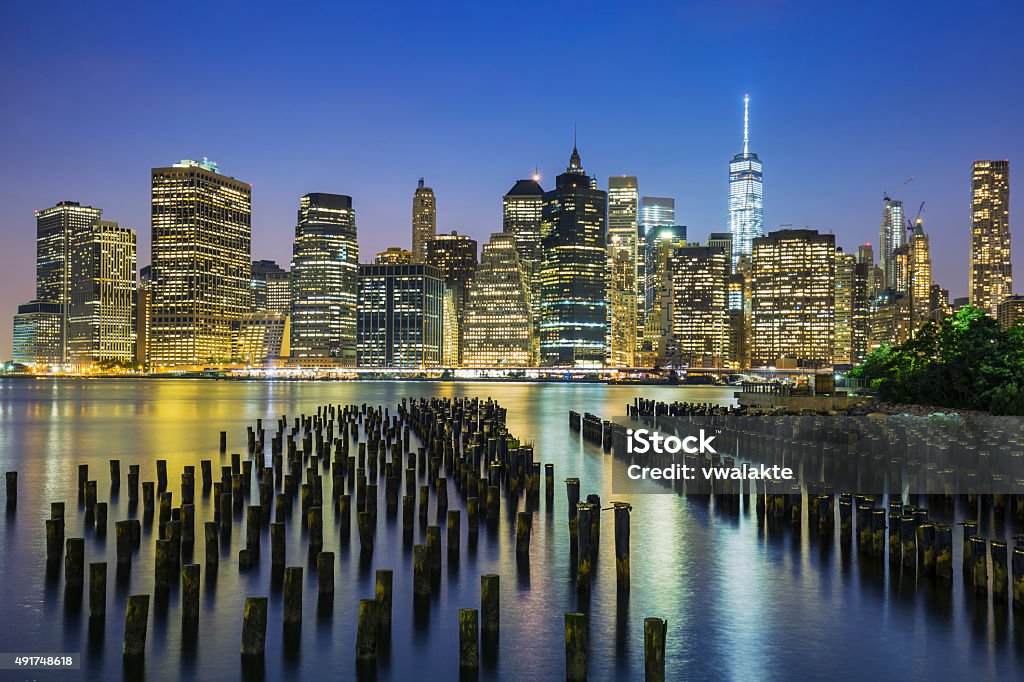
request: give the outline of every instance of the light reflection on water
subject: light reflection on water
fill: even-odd
[[[19,471],[19,506],[0,527],[1,649],[12,652],[79,651],[84,655],[82,678],[119,677],[125,596],[152,591],[154,526],[143,526],[143,550],[135,557],[128,586],[114,583],[113,522],[128,517],[126,488],[111,503],[107,539],[87,538],[86,561],[108,561],[108,613],[102,641],[91,641],[86,603],[74,614],[65,602],[62,576],[46,582],[44,524],[51,500],[67,501],[67,537],[83,536],[85,526],[76,501],[77,463],[88,462],[102,501],[109,498],[108,458],[120,458],[122,480],[133,462],[143,465],[141,480],[155,480],[155,459],[168,459],[168,481],[177,507],[182,466],[212,458],[215,476],[231,458],[218,454],[218,431],[229,431],[229,452],[244,452],[245,428],[261,416],[269,432],[281,414],[314,413],[319,405],[361,403],[394,406],[402,397],[475,395],[495,397],[507,410],[511,433],[535,444],[537,461],[555,463],[555,508],[536,511],[529,567],[518,566],[514,549],[514,510],[503,500],[500,527],[493,538],[482,526],[477,551],[469,552],[464,539],[458,570],[449,570],[446,552],[441,593],[433,599],[425,624],[413,623],[411,554],[381,509],[372,564],[361,566],[357,538],[340,546],[332,509],[325,509],[325,551],[336,551],[336,594],[331,612],[318,612],[315,572],[299,533],[288,531],[288,565],[304,565],[304,620],[298,649],[282,646],[280,587],[270,585],[269,551],[263,552],[261,569],[239,574],[236,559],[244,526],[235,524],[229,543],[221,543],[221,566],[215,577],[203,569],[199,638],[192,643],[181,636],[178,586],[172,587],[166,604],[152,603],[146,666],[150,678],[238,679],[242,603],[246,595],[270,595],[265,676],[317,679],[332,670],[343,678],[352,676],[357,600],[373,595],[374,568],[394,569],[393,648],[378,666],[379,679],[457,678],[457,609],[479,605],[479,574],[493,572],[502,575],[501,644],[497,662],[482,669],[482,679],[560,678],[564,664],[563,613],[579,608],[570,568],[564,478],[580,477],[582,495],[598,491],[604,507],[610,506],[612,458],[570,436],[567,410],[617,417],[635,394],[664,401],[731,402],[731,389],[697,387],[379,382],[329,383],[138,380],[50,381],[0,380],[0,469]],[[711,503],[667,494],[632,497],[631,592],[626,600],[616,595],[611,514],[602,515],[601,553],[589,602],[591,679],[640,676],[643,662],[642,620],[650,615],[668,619],[668,674],[691,679],[913,677],[952,679],[1015,677],[1024,626],[1013,628],[1014,615],[982,605],[955,583],[951,594],[927,595],[928,589],[896,583],[839,546],[811,540],[807,529],[768,529],[745,509],[737,516],[720,513]],[[213,518],[210,495],[196,485],[196,559],[203,561],[202,522]],[[451,490],[452,509],[460,498]]]

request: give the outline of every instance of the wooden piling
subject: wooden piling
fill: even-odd
[[[532,513],[523,511],[517,513],[516,531],[516,553],[520,556],[528,556],[530,545],[532,526]]]
[[[116,488],[120,486],[120,461],[116,459],[111,459],[109,462],[110,479],[112,488]]]
[[[115,522],[115,537],[116,559],[117,564],[124,564],[126,565],[131,563],[131,553],[134,545],[131,526],[131,521],[125,520]]]
[[[335,556],[333,552],[321,552],[317,554],[316,564],[317,568],[318,592],[319,596],[333,596],[334,592],[334,562]]]
[[[181,508],[181,522],[182,534],[181,538],[183,543],[190,544],[194,543],[195,537],[195,509],[194,504],[183,504]]]
[[[615,547],[617,588],[624,591],[628,591],[630,587],[630,519],[631,505],[624,502],[613,502],[614,512]]]
[[[357,522],[361,551],[372,554],[374,546],[374,528],[370,511],[362,511],[357,514]]]
[[[375,598],[379,605],[378,616],[379,636],[383,643],[387,644],[391,642],[392,619],[393,584],[393,571],[389,569],[377,569],[375,576]]]
[[[357,624],[356,651],[356,659],[363,661],[375,659],[377,654],[377,641],[379,626],[379,604],[376,599],[360,599],[359,606]]]
[[[481,602],[480,609],[482,632],[489,635],[498,635],[500,628],[500,577],[496,574],[483,574],[481,578],[480,596]]]
[[[198,622],[199,618],[200,588],[200,568],[198,564],[187,564],[182,567],[182,624],[194,624]]]
[[[414,596],[419,597],[429,596],[431,592],[431,573],[428,550],[426,544],[418,544],[413,547],[413,588]]]
[[[667,622],[660,618],[644,618],[644,642],[645,682],[664,682],[666,678],[666,661],[665,657]]]
[[[1005,604],[1007,595],[1008,581],[1007,558],[1007,546],[1005,542],[992,540],[990,544],[990,552],[992,564],[992,594],[993,602],[997,604],[1001,603]]]
[[[936,555],[935,564],[935,573],[938,578],[944,581],[948,581],[952,579],[953,572],[952,565],[952,530],[950,526],[943,524],[936,524],[935,550]]]
[[[1017,545],[1012,549],[1012,600],[1015,610],[1024,610],[1024,546]]]
[[[587,678],[587,663],[586,659],[587,639],[587,618],[585,613],[565,613],[565,632],[566,678],[567,682],[585,682]]]
[[[94,529],[98,537],[102,537],[106,535],[108,522],[108,503],[104,502],[97,502],[95,506],[94,523]]]
[[[146,594],[129,595],[126,607],[126,616],[123,645],[123,657],[131,659],[144,657],[148,618],[150,595]]]
[[[475,609],[459,609],[459,652],[460,668],[464,670],[476,670],[479,666],[479,612]]]
[[[145,513],[152,514],[154,511],[154,504],[155,500],[154,495],[154,483],[151,481],[145,481],[142,483],[143,503],[143,509]]]
[[[171,579],[172,564],[173,548],[173,542],[168,539],[159,539],[156,541],[154,562],[155,580],[156,588],[165,588],[169,586]]]
[[[272,522],[270,526],[271,558],[271,563],[272,567],[284,567],[286,559],[286,549],[285,526],[284,522]]]
[[[107,567],[106,562],[95,562],[89,564],[89,613],[90,619],[97,619],[102,621],[104,619],[106,610],[106,589]]]
[[[84,538],[67,538],[66,543],[65,570],[65,584],[67,587],[80,588],[84,586],[84,555],[85,551]]]
[[[307,514],[308,541],[310,547],[317,549],[323,546],[323,522],[322,507],[318,506],[311,506]]]
[[[968,540],[970,549],[971,571],[971,583],[976,594],[988,596],[988,588],[987,543],[984,537],[976,535],[971,535]]]
[[[257,657],[261,658],[264,656],[266,635],[268,598],[264,597],[246,597],[243,619],[241,653],[242,657]]]
[[[458,556],[460,551],[461,537],[461,515],[460,510],[449,510],[447,513],[447,549],[449,556]]]
[[[54,518],[45,521],[46,534],[47,562],[54,562],[60,559],[63,553],[64,541],[64,518]]]
[[[18,490],[17,482],[18,478],[18,472],[14,471],[5,472],[6,486],[6,500],[7,508],[11,509],[15,507],[17,502]]]
[[[302,616],[302,582],[303,568],[299,566],[285,567],[283,586],[284,599],[283,618],[285,626],[301,624]]]

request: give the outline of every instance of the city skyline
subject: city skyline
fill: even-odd
[[[223,37],[229,13],[219,11],[201,20],[187,8],[177,17],[163,17],[157,9],[137,8],[120,18],[112,8],[77,9],[46,21],[51,30],[42,35],[27,29],[41,20],[31,8],[16,8],[5,28],[5,52],[16,67],[3,77],[17,105],[0,112],[16,163],[5,167],[0,188],[0,231],[8,286],[0,296],[0,316],[9,320],[34,290],[28,255],[34,248],[33,212],[67,199],[104,209],[104,217],[138,232],[139,266],[147,264],[149,249],[149,169],[185,157],[209,156],[230,175],[253,183],[253,258],[289,262],[296,199],[314,191],[351,195],[360,213],[360,247],[365,255],[393,246],[409,247],[409,202],[418,177],[426,177],[438,196],[437,232],[457,229],[482,243],[501,226],[501,195],[539,167],[542,187],[551,188],[576,124],[588,171],[602,180],[621,173],[638,176],[642,195],[675,198],[678,218],[694,242],[727,229],[727,162],[742,146],[742,94],[751,93],[756,151],[770,166],[765,188],[765,232],[786,224],[832,232],[848,252],[865,241],[877,245],[881,193],[890,189],[912,215],[923,199],[936,279],[954,297],[967,295],[970,230],[969,168],[976,159],[1019,159],[1023,146],[1012,119],[1023,97],[1009,69],[981,69],[982,63],[1018,63],[1020,50],[1010,38],[1020,9],[980,7],[949,23],[941,10],[887,8],[887,17],[919,27],[903,44],[872,54],[870,28],[876,16],[870,4],[847,13],[832,8],[804,15],[788,2],[767,7],[743,6],[753,32],[772,30],[780,39],[762,47],[759,65],[717,44],[729,31],[728,11],[713,9],[650,7],[627,12],[605,10],[583,20],[591,28],[561,45],[558,36],[545,33],[536,55],[519,49],[531,31],[517,24],[476,64],[469,57],[485,47],[482,37],[433,53],[414,69],[406,68],[419,38],[380,64],[369,63],[391,44],[362,12],[401,15],[401,10],[361,8],[351,20],[367,20],[367,31],[343,52],[318,46],[283,61],[274,40],[266,56],[255,52],[257,40]],[[600,49],[602,31],[615,26],[647,44],[628,68],[649,107],[605,97],[585,102],[572,93],[554,93],[553,79],[543,74],[536,94],[509,104],[501,79],[527,66],[542,73],[568,52],[593,54],[592,68],[610,83],[626,69]],[[182,61],[134,66],[131,58],[164,43],[183,23],[195,23],[195,39],[246,62],[259,77],[254,106],[232,118],[237,96],[255,76],[227,86],[204,79],[201,67],[209,47]],[[333,110],[340,94],[296,112],[279,97],[294,87],[300,64],[312,62],[316,74],[346,55],[362,54],[345,95],[353,103]],[[425,20],[434,29],[431,44],[462,34],[469,22],[486,20],[492,10],[480,8],[456,16],[446,9],[431,19],[416,12],[389,24],[400,40]],[[147,23],[166,24],[168,35],[138,30],[112,48],[83,40],[89,26],[118,28],[152,11]],[[807,65],[784,43],[821,23],[830,24],[829,40],[814,39],[821,58]],[[906,106],[893,108],[889,91],[878,87],[877,73],[906,86]],[[432,92],[413,85],[421,68],[434,68],[439,77]],[[198,111],[177,101],[185,92],[210,104]],[[61,102],[75,96],[79,115],[68,118]],[[272,30],[279,41],[293,36],[286,20]],[[10,334],[1,334],[0,357],[11,357]],[[650,90],[666,73],[673,85],[666,92]],[[413,92],[423,105],[397,114]],[[694,74],[693,63],[717,63],[706,75]],[[983,60],[972,48],[981,39],[989,45]],[[165,88],[156,100],[145,78]],[[986,108],[968,103],[984,92]],[[114,94],[119,105],[99,106]],[[59,95],[48,84],[67,83]],[[554,20],[568,11],[552,7]],[[911,175],[915,182],[892,191]],[[938,87],[952,79],[957,89]],[[1022,268],[1019,247],[1013,261]]]

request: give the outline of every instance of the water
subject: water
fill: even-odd
[[[515,561],[513,509],[503,500],[500,526],[493,537],[482,523],[478,548],[470,553],[463,537],[460,565],[450,568],[446,552],[440,592],[422,623],[413,621],[411,550],[403,550],[399,522],[387,522],[382,501],[372,565],[361,566],[355,524],[350,542],[340,547],[332,508],[324,508],[325,550],[337,553],[333,611],[318,611],[315,573],[299,533],[288,530],[287,564],[305,566],[303,624],[298,648],[283,643],[280,587],[271,587],[267,529],[260,569],[239,574],[236,562],[245,527],[236,523],[215,578],[203,569],[198,640],[182,638],[179,586],[172,587],[166,604],[151,603],[145,667],[148,679],[240,679],[239,648],[244,597],[270,595],[265,670],[266,679],[353,678],[357,600],[374,595],[374,568],[394,569],[393,645],[377,668],[378,679],[456,679],[458,675],[457,609],[479,606],[479,574],[501,575],[501,640],[497,659],[482,666],[481,679],[559,679],[564,677],[563,613],[579,608],[570,566],[564,478],[580,477],[582,495],[597,491],[610,507],[612,467],[622,465],[569,434],[567,410],[616,417],[635,394],[658,400],[731,403],[731,389],[703,387],[381,382],[224,382],[177,380],[0,380],[0,469],[19,471],[19,503],[0,526],[0,650],[7,652],[81,652],[82,671],[35,674],[32,679],[105,679],[121,677],[124,602],[128,594],[153,592],[155,526],[143,526],[142,551],[134,558],[129,585],[116,585],[113,521],[129,517],[126,488],[111,502],[106,540],[87,534],[76,498],[77,464],[88,463],[101,501],[109,499],[108,459],[120,458],[122,481],[132,463],[142,464],[141,480],[155,480],[155,459],[167,458],[169,487],[178,506],[182,466],[212,458],[215,476],[231,458],[218,452],[218,431],[229,431],[228,453],[245,451],[245,428],[261,416],[269,433],[278,416],[315,412],[317,405],[363,403],[393,406],[405,396],[492,396],[508,409],[508,427],[515,436],[535,443],[536,460],[555,463],[555,508],[535,512],[529,567]],[[592,680],[638,678],[643,670],[642,620],[653,615],[668,620],[668,677],[695,679],[864,678],[1011,679],[1017,676],[1024,647],[1024,625],[1014,615],[965,593],[958,579],[948,594],[890,579],[882,567],[862,560],[838,541],[812,541],[806,528],[768,531],[745,507],[738,518],[716,512],[714,505],[667,494],[632,497],[631,592],[625,601],[616,596],[611,512],[603,514],[601,545],[589,607],[589,668]],[[51,500],[67,502],[66,537],[86,537],[86,561],[109,562],[106,627],[89,628],[87,595],[78,611],[65,598],[62,575],[46,578],[44,524]],[[211,498],[196,484],[196,561],[203,562],[202,522],[213,519]],[[415,542],[425,542],[417,523]]]

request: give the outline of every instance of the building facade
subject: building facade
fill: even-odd
[[[905,244],[905,221],[903,203],[886,195],[883,200],[883,208],[880,232],[880,244],[879,261],[883,277],[883,290],[891,290],[899,292],[906,292],[902,269],[899,262],[899,255]]]
[[[102,210],[71,201],[60,201],[55,206],[35,212],[37,237],[36,274],[36,301],[57,303],[61,306],[60,319],[59,355],[58,364],[67,362],[69,358],[68,335],[68,318],[71,283],[71,248],[76,235],[89,229],[102,218]]]
[[[184,160],[169,167],[151,169],[152,272],[151,365],[154,369],[222,362],[231,359],[235,330],[242,317],[250,311],[251,259],[251,188],[249,184],[221,174],[217,166],[209,161]]]
[[[239,325],[237,355],[243,362],[255,366],[269,366],[279,359],[286,357],[290,354],[290,316],[286,314],[267,312],[256,312],[245,315]]]
[[[433,189],[424,186],[424,179],[420,178],[413,197],[412,218],[412,258],[414,263],[424,263],[426,258],[426,245],[428,241],[436,236],[436,199]]]
[[[398,247],[388,247],[385,251],[379,252],[375,255],[374,263],[381,265],[392,265],[413,264],[412,252]]]
[[[541,259],[541,248],[540,239],[543,198],[544,192],[537,178],[525,180],[519,180],[502,198],[503,232],[514,237],[521,261],[525,267],[535,268]]]
[[[754,240],[751,262],[751,363],[753,367],[789,366],[815,368],[832,366],[834,350],[835,242],[833,235],[805,229],[801,230],[788,229],[774,232]]]
[[[607,316],[606,293],[606,193],[596,188],[583,169],[578,151],[574,146],[566,172],[556,177],[556,187],[544,195],[542,231],[542,247],[543,259],[539,277],[541,289],[541,317],[539,335],[541,364],[545,366],[577,366],[596,367],[604,365],[606,357],[606,326]]]
[[[148,371],[150,363],[150,329],[152,310],[152,267],[147,265],[139,269],[139,277],[136,287],[136,366],[143,371]]]
[[[998,315],[998,306],[1005,298],[1013,293],[1009,222],[1009,162],[1005,160],[983,160],[974,162],[972,172],[970,301],[991,316]]]
[[[311,193],[300,198],[291,267],[290,354],[296,358],[319,358],[344,366],[354,366],[356,362],[356,314],[359,268],[356,217],[351,196],[325,193]]]
[[[71,365],[79,371],[96,365],[114,363],[133,368],[136,360],[136,230],[121,227],[115,222],[101,220],[74,234],[71,245],[71,283],[68,307],[68,358]]]
[[[476,240],[453,231],[449,234],[443,234],[427,241],[426,248],[426,263],[437,268],[448,287],[448,300],[446,300],[445,347],[445,366],[457,366],[461,364],[461,325],[467,292],[472,282],[478,263]]]
[[[931,299],[932,277],[929,237],[924,233],[922,220],[918,219],[909,240],[908,247],[908,290],[911,300],[911,329],[915,331],[932,319],[932,305]]]
[[[763,235],[763,165],[757,154],[749,151],[749,96],[744,97],[744,122],[743,151],[739,154],[735,155],[729,165],[729,225],[733,240],[732,266],[735,270],[740,257],[751,257],[753,240]]]
[[[727,284],[731,254],[718,247],[684,246],[673,250],[666,263],[668,285],[661,312],[664,328],[668,331],[659,350],[659,364],[664,367],[721,368],[725,366],[727,346]]]
[[[425,368],[442,366],[444,358],[444,310],[447,288],[437,268],[425,264],[397,265],[372,264],[359,266],[359,289],[357,321],[357,363],[359,367],[403,368]]]
[[[1004,298],[998,307],[997,315],[1000,326],[1004,331],[1017,324],[1024,318],[1024,295],[1014,295]]]
[[[530,284],[528,271],[518,250],[518,242],[513,234],[504,232],[492,234],[489,242],[483,246],[480,262],[467,296],[463,320],[463,367],[531,367],[537,364],[537,345],[530,301]]]
[[[13,321],[13,362],[36,368],[41,371],[60,366],[63,362],[63,306],[55,302],[35,300],[19,306]]]
[[[646,235],[644,248],[645,276],[644,309],[644,326],[637,359],[637,366],[652,367],[658,362],[658,355],[663,339],[670,331],[662,314],[663,302],[670,286],[670,281],[666,278],[668,261],[675,249],[687,246],[686,226],[674,225],[663,225],[654,229]]]
[[[635,367],[635,355],[638,342],[638,280],[640,260],[638,256],[639,226],[639,195],[637,178],[633,176],[611,176],[609,180],[607,199],[608,209],[607,227],[608,291],[607,297],[609,312],[608,328],[609,362],[614,367]]]

